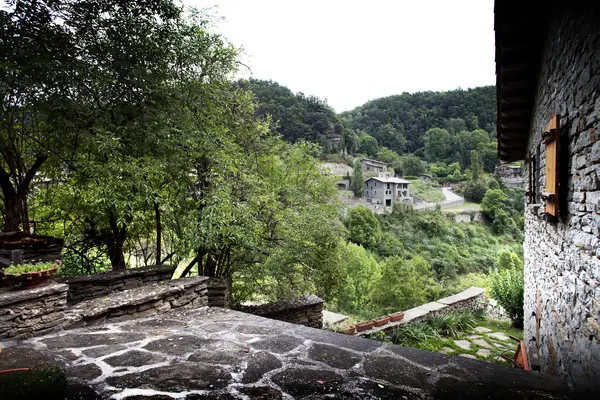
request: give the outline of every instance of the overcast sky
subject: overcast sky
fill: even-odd
[[[338,112],[351,109],[371,99],[399,93],[429,90],[439,91],[495,84],[494,62],[493,0],[365,0],[183,0],[184,4],[200,8],[216,6],[215,12],[224,19],[216,28],[234,44],[244,48],[243,61],[251,68],[244,76],[274,80],[294,91],[324,98]]]

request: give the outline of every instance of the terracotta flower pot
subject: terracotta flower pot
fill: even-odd
[[[365,322],[359,323],[355,325],[357,333],[358,332],[360,332],[368,330],[373,328],[374,324],[374,322],[372,321],[367,321]]]
[[[58,265],[55,264],[52,268],[46,270],[15,275],[16,274],[8,274],[0,271],[0,278],[3,286],[10,286],[24,288],[33,287],[41,285],[46,283],[48,279],[54,275],[58,269]]]
[[[402,320],[404,317],[404,313],[402,312],[398,312],[390,315],[390,322],[396,322]]]
[[[352,326],[346,329],[345,334],[350,335],[352,335],[356,333],[356,327],[354,326]]]
[[[383,316],[385,317],[376,318],[378,319],[373,320],[375,328],[376,327],[380,327],[385,325],[390,321],[390,317],[388,316]]]

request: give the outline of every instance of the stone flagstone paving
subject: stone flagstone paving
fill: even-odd
[[[535,399],[569,399],[570,390],[555,378],[470,359],[472,355],[450,356],[304,327],[229,310],[210,309],[168,312],[157,317],[118,322],[67,331],[23,341],[1,342],[0,368],[33,367],[43,361],[52,360],[65,368],[70,379],[85,383],[98,392],[101,398],[124,399],[214,399],[425,399]]]

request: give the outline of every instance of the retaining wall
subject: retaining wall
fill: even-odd
[[[447,297],[404,311],[405,316],[403,320],[395,322],[391,322],[381,327],[377,327],[361,332],[357,332],[355,336],[366,336],[381,331],[389,331],[400,325],[408,323],[416,323],[425,322],[437,315],[444,315],[452,312],[473,311],[484,307],[483,301],[484,289],[475,287],[470,287],[464,291],[452,296]]]
[[[217,278],[211,277],[207,284],[207,290],[208,306],[213,307],[230,308],[232,300],[231,291],[231,279],[227,278]]]
[[[150,284],[141,287],[114,293],[110,296],[105,298],[98,298],[82,302],[70,308],[67,313],[67,322],[65,327],[71,328],[84,326],[117,318],[124,319],[151,316],[177,308],[185,309],[203,307],[208,305],[207,292],[208,277],[191,277]]]
[[[67,285],[54,283],[48,285],[22,290],[8,290],[0,292],[0,339],[7,338],[24,338],[49,333],[62,328],[65,316],[64,312],[67,307]]]
[[[100,297],[104,297],[112,293],[143,286],[147,284],[171,280],[175,268],[167,265],[162,266],[153,266],[141,268],[136,268],[82,276],[59,278],[58,282],[68,284],[68,303],[73,305],[85,301],[94,299]]]
[[[268,318],[321,329],[323,325],[323,319],[322,315],[323,309],[323,300],[315,295],[310,295],[291,300],[282,300],[272,303],[265,304],[257,306],[243,306],[240,311],[261,316]]]

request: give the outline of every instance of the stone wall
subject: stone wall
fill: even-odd
[[[282,300],[272,303],[256,306],[243,306],[240,311],[261,316],[268,318],[311,327],[316,328],[322,328],[323,324],[322,312],[323,310],[323,300],[315,295],[310,295],[291,300]]]
[[[134,268],[118,271],[111,271],[104,273],[89,275],[71,277],[59,278],[58,281],[69,285],[68,296],[68,300],[69,304],[76,304],[80,302],[106,296],[114,292],[126,290],[142,286],[146,284],[170,280],[173,274],[175,268],[167,265],[161,266],[154,266],[142,268]]]
[[[112,319],[126,319],[151,316],[178,308],[186,309],[204,307],[208,305],[207,294],[207,277],[191,277],[144,285],[145,286],[114,293],[106,298],[98,298],[82,302],[68,309],[66,327],[71,328],[89,325]]]
[[[231,292],[231,278],[217,278],[211,277],[208,282],[207,286],[207,290],[208,306],[213,307],[230,308],[232,299]]]
[[[600,16],[599,6],[590,6],[593,10],[572,11],[578,6],[565,7],[556,8],[549,22],[550,29],[541,62],[528,148],[536,160],[537,170],[533,172],[537,185],[536,204],[527,205],[525,217],[525,340],[530,354],[539,353],[542,371],[548,374],[562,376],[579,389],[598,388],[600,372],[600,331],[598,326],[600,289],[600,181],[600,35],[597,24]],[[557,222],[546,222],[543,217],[544,206],[539,193],[545,190],[545,148],[541,136],[554,113],[560,115],[560,181],[559,196],[565,201]]]
[[[64,311],[67,307],[67,285],[51,283],[44,286],[22,290],[5,290],[0,293],[0,339],[9,338],[24,338],[49,333],[62,328],[65,315]]]
[[[354,335],[361,336],[367,336],[380,331],[390,331],[400,325],[408,323],[419,323],[428,321],[437,315],[443,315],[454,312],[474,311],[485,307],[484,298],[484,289],[476,287],[471,287],[455,295],[444,298],[404,311],[404,317],[401,321],[391,322],[386,325],[379,327],[375,327],[369,330],[358,332]]]

